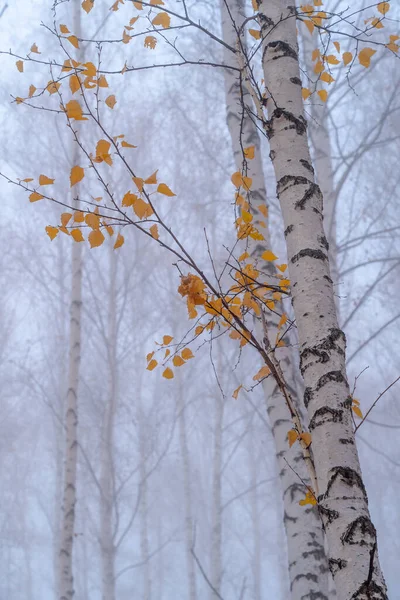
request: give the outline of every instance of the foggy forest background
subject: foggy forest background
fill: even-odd
[[[187,306],[177,292],[179,274],[169,254],[126,227],[124,246],[115,252],[110,245],[83,250],[82,359],[79,389],[79,448],[77,520],[74,553],[76,597],[83,600],[101,599],[101,555],[100,551],[101,487],[104,476],[113,480],[112,526],[116,552],[116,587],[118,600],[189,598],[187,551],[189,527],[196,557],[194,569],[198,599],[214,597],[201,571],[210,572],[216,528],[221,530],[222,597],[236,600],[244,588],[246,599],[287,599],[286,551],[274,446],[260,386],[234,400],[231,393],[254,368],[254,355],[244,353],[238,361],[237,348],[224,338],[196,350],[196,356],[169,381],[146,369],[146,355],[165,334],[181,337],[187,329]],[[0,232],[0,600],[51,600],[55,594],[63,460],[63,427],[68,347],[72,240],[60,235],[51,243],[43,228],[58,219],[59,209],[50,203],[29,203],[22,191],[2,180]],[[400,244],[399,240],[400,70],[397,61],[384,54],[367,71],[356,71],[350,84],[344,77],[331,86],[326,110],[337,191],[337,238],[340,320],[347,336],[350,385],[359,376],[355,393],[364,413],[383,389],[400,375]],[[231,174],[235,169],[226,118],[223,72],[214,68],[186,66],[133,73],[112,81],[118,104],[108,115],[108,125],[121,130],[138,148],[135,159],[144,173],[159,169],[177,196],[170,201],[167,216],[206,270],[211,268],[203,231],[205,227],[215,264],[223,265],[227,247],[234,242]],[[395,386],[381,400],[356,435],[372,515],[378,531],[381,559],[391,598],[400,598],[398,571],[400,551],[399,497],[400,493],[400,421],[399,388]],[[56,178],[71,168],[72,143],[68,147],[53,114],[15,104],[12,97],[24,95],[27,82],[42,85],[44,69],[26,63],[24,77],[16,70],[14,57],[1,55],[0,138],[2,169],[13,178],[48,172]],[[24,55],[35,42],[44,56],[57,54],[54,40],[39,23],[52,23],[51,3],[44,0],[10,0],[0,18],[1,49]],[[81,24],[87,38],[103,27],[110,39],[122,30],[129,6],[111,14],[106,0],[97,0],[96,11]],[[108,64],[168,62],[168,48],[160,47],[156,54],[133,42],[125,47],[110,44],[105,50]],[[284,257],[282,229],[271,165],[264,163],[270,206],[270,225],[276,253]],[[219,2],[199,0],[194,8],[203,22],[219,32]],[[187,41],[187,55],[220,58],[220,50],[196,34]],[[59,10],[68,17],[68,3]]]

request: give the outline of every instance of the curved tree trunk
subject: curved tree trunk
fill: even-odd
[[[303,112],[296,26],[296,9],[289,0],[259,0],[261,30],[263,41],[263,69],[266,87],[270,96],[267,102],[269,120],[265,125],[270,141],[271,155],[277,182],[277,191],[284,221],[293,306],[297,324],[300,347],[301,369],[305,384],[305,402],[308,412],[318,486],[318,503],[329,545],[329,564],[340,600],[387,600],[387,592],[378,557],[376,530],[371,520],[356,447],[351,416],[351,401],[345,365],[345,336],[338,327],[333,287],[329,269],[328,246],[323,227],[321,189],[315,184],[308,143],[307,127]]]
[[[304,498],[304,486],[301,480],[306,481],[308,477],[301,450],[299,446],[289,449],[287,434],[292,427],[292,422],[284,399],[276,383],[271,377],[264,380],[263,385],[267,409],[274,439],[278,463],[284,510],[284,523],[287,539],[291,600],[310,600],[314,598],[328,600],[328,567],[324,547],[324,540],[320,517],[316,509],[306,510],[298,502]],[[225,84],[227,108],[227,120],[233,146],[236,168],[242,172],[243,168],[247,169],[246,175],[252,178],[251,201],[252,222],[264,236],[264,241],[253,242],[248,250],[253,261],[257,261],[266,249],[271,249],[271,244],[268,227],[262,225],[266,220],[264,211],[267,207],[267,195],[261,157],[260,139],[256,124],[251,116],[255,111],[252,99],[244,84],[239,82],[236,71],[225,69]],[[238,35],[233,25],[240,26],[244,18],[242,0],[221,0],[223,38],[229,45],[235,47],[238,42]],[[289,350],[281,361],[281,366],[287,383],[291,390],[292,397],[296,397],[291,360],[292,356]],[[268,330],[276,333],[280,314],[269,313],[266,317],[268,321]],[[255,145],[255,156],[253,160],[248,160],[244,163],[243,148]],[[226,64],[232,64],[231,52],[227,51],[224,56]],[[258,323],[259,339],[263,339],[263,334]],[[272,263],[268,263],[269,268],[273,269]]]

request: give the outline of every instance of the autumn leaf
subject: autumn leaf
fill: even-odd
[[[150,227],[150,233],[154,239],[158,240],[159,238],[158,226],[155,224]]]
[[[71,100],[66,104],[65,108],[67,117],[70,119],[81,120],[87,120],[87,118],[83,116],[82,108],[77,100]]]
[[[144,40],[144,47],[146,48],[155,49],[155,48],[157,44],[157,39],[153,36],[146,36]]]
[[[310,433],[306,432],[302,433],[300,436],[301,440],[302,439],[308,448],[310,445],[312,440],[311,435]]]
[[[29,89],[29,93],[28,97],[31,98],[32,98],[32,97],[36,90],[36,87],[34,85],[30,85]]]
[[[314,495],[309,491],[307,491],[305,498],[299,501],[299,505],[304,506],[309,504],[311,505],[315,505],[318,503],[317,502]]]
[[[58,234],[59,233],[59,229],[55,227],[51,226],[46,226],[45,230],[50,239],[53,240]]]
[[[242,210],[241,212],[241,216],[244,222],[246,223],[250,223],[253,219],[253,215],[245,210]]]
[[[373,49],[368,47],[363,49],[359,52],[358,57],[360,64],[366,68],[370,67],[370,62],[372,57],[376,52],[377,51]]]
[[[113,109],[117,101],[116,100],[115,95],[111,95],[107,97],[105,101],[106,105],[111,109]]]
[[[253,376],[253,380],[255,381],[259,381],[270,374],[270,370],[268,366],[266,365],[265,365]]]
[[[128,44],[130,42],[131,38],[126,32],[124,29],[122,37],[122,41],[124,44]]]
[[[82,167],[78,166],[74,166],[71,170],[70,175],[70,187],[71,187],[81,181],[84,177],[84,170]]]
[[[151,359],[153,360],[150,360],[146,368],[150,371],[154,370],[158,363],[155,359]]]
[[[243,384],[239,385],[239,387],[235,389],[232,395],[232,397],[236,400],[238,397],[239,392],[243,386],[241,385]]]
[[[325,90],[319,90],[317,93],[320,98],[323,102],[326,102],[328,97],[328,92]]]
[[[117,249],[123,245],[125,240],[123,235],[119,233],[117,237],[114,245],[114,249]]]
[[[309,96],[311,96],[312,93],[310,89],[308,88],[302,88],[302,94],[303,100],[307,100]]]
[[[172,379],[174,378],[174,374],[172,370],[170,368],[166,368],[162,374],[163,377],[167,379]]]
[[[157,174],[158,170],[157,170],[145,180],[144,183],[147,184],[151,185],[152,184],[156,184],[157,182]]]
[[[76,93],[80,88],[80,81],[78,76],[74,74],[70,76],[69,81],[69,86],[72,94]]]
[[[163,12],[161,12],[152,20],[152,24],[155,26],[159,25],[163,27],[164,28],[169,28],[170,26],[170,17],[167,13]]]
[[[89,244],[90,242],[90,247],[91,249],[102,245],[105,239],[103,233],[99,230],[94,230],[89,234],[88,238]]]
[[[323,72],[320,77],[321,81],[323,81],[329,84],[330,84],[336,80],[327,72]]]
[[[343,62],[346,67],[353,59],[353,54],[350,52],[344,52],[342,56]]]
[[[278,329],[279,329],[284,325],[285,325],[288,319],[287,315],[285,314],[283,314],[280,319],[278,325]]]
[[[46,89],[50,95],[57,93],[61,85],[61,82],[49,81],[46,87]]]
[[[252,37],[256,39],[260,39],[261,37],[261,30],[249,29],[249,33]]]
[[[244,156],[248,159],[250,160],[254,159],[255,153],[255,146],[250,146],[244,149]]]
[[[105,76],[103,75],[102,75],[98,78],[97,85],[98,83],[98,87],[106,88],[109,87]]]
[[[319,74],[323,72],[324,70],[324,66],[322,61],[320,60],[318,60],[314,66],[314,70],[313,68],[315,74]]]
[[[184,348],[181,353],[181,355],[184,360],[188,360],[192,358],[194,358],[194,356],[192,352],[189,348]]]
[[[79,49],[79,43],[78,38],[74,35],[72,35],[67,38],[67,40],[77,49]]]
[[[174,356],[172,360],[173,364],[175,367],[179,367],[185,364],[185,362],[180,356],[176,355],[177,356]]]
[[[39,185],[49,185],[54,183],[54,179],[52,179],[42,174],[39,177]]]
[[[16,60],[16,66],[18,70],[18,71],[22,73],[24,70],[24,64],[22,60],[18,60],[17,62]]]
[[[77,228],[73,229],[72,229],[70,233],[75,242],[83,242],[84,240],[84,238],[81,229]]]
[[[390,7],[390,3],[388,2],[380,2],[377,6],[377,10],[382,14],[384,15],[389,11]]]
[[[333,43],[337,52],[340,53],[340,43],[336,41],[333,42]]]
[[[31,52],[35,53],[40,54],[40,53],[36,44],[35,42],[31,47],[30,50]]]
[[[136,195],[131,193],[132,192],[127,192],[124,196],[122,200],[122,206],[129,207],[129,206],[133,206],[134,202],[139,198]]]
[[[134,202],[133,205],[133,209],[135,213],[139,218],[140,219],[147,218],[153,214],[153,211],[150,205],[141,198],[137,198]]]
[[[81,5],[83,9],[87,14],[91,11],[94,6],[94,0],[83,0]]]
[[[339,64],[341,62],[333,55],[326,55],[328,56],[324,56],[324,61],[328,63],[328,64],[335,65]]]
[[[87,62],[82,65],[85,69],[81,71],[82,75],[83,75],[89,78],[91,78],[95,77],[97,72],[96,67],[92,62]]]
[[[94,213],[89,213],[85,215],[85,223],[94,230],[99,230],[100,226],[100,219],[98,215]]]
[[[162,183],[160,184],[159,184],[157,188],[157,192],[170,197],[176,196],[176,194],[172,192],[168,186],[166,184]]]
[[[121,146],[127,148],[136,148],[138,147],[134,145],[127,142],[128,141],[123,140],[121,143]]]
[[[76,211],[74,214],[74,221],[77,222],[84,222],[84,213],[81,211]]]
[[[356,416],[360,418],[361,419],[363,419],[363,415],[361,410],[360,409],[356,404],[353,404],[352,407],[353,412],[357,415]]]
[[[35,202],[43,198],[44,198],[44,196],[37,192],[34,192],[30,194],[29,198],[30,202]]]
[[[273,261],[277,259],[278,258],[271,250],[267,250],[262,253],[261,258],[266,261]]]
[[[239,256],[238,260],[239,262],[243,262],[245,260],[250,256],[248,252],[247,251],[245,252]]]
[[[72,217],[72,213],[62,213],[60,218],[62,226],[65,227],[66,227]]]
[[[289,447],[293,447],[292,446],[297,440],[299,436],[297,431],[293,429],[292,429],[290,430],[289,430],[287,435],[288,437]]]
[[[60,27],[60,31],[62,34],[66,34],[70,33],[69,29],[68,28],[65,24],[61,24]]]

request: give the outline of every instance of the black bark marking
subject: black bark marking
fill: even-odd
[[[329,567],[332,575],[334,578],[338,571],[346,567],[347,565],[347,561],[342,559],[329,559]]]
[[[341,539],[343,544],[365,546],[369,546],[376,543],[376,530],[369,517],[361,516],[348,525],[346,531],[342,534]]]
[[[324,236],[320,236],[319,238],[318,236],[318,241],[327,249],[325,250],[329,250],[329,244],[326,237]]]
[[[301,87],[302,83],[301,80],[297,77],[293,77],[289,79],[291,80],[290,81],[295,85],[300,85]]]
[[[302,249],[299,253],[295,255],[291,258],[291,262],[294,264],[296,262],[301,258],[308,257],[310,257],[317,260],[328,260],[328,257],[322,250],[318,249],[312,249],[308,248],[306,249]]]
[[[296,482],[288,486],[285,491],[284,494],[285,495],[290,492],[290,497],[292,503],[296,497],[297,493],[298,495],[299,493],[302,498],[304,495],[304,485],[299,481],[298,483]],[[304,459],[301,456],[302,460]]]
[[[321,377],[318,382],[315,388],[315,392],[316,391],[320,390],[323,386],[332,381],[336,382],[337,383],[346,382],[346,381],[341,371],[331,371],[322,376]]]
[[[295,49],[293,48],[287,43],[281,40],[276,40],[265,45],[264,51],[264,55],[268,49],[272,49],[275,54],[272,58],[272,60],[276,60],[282,58],[291,58],[297,61],[298,59],[298,55]],[[278,56],[277,53],[281,53]]]
[[[343,411],[334,409],[327,406],[325,406],[318,409],[314,414],[310,421],[309,428],[311,432],[318,427],[325,424],[330,422],[337,423],[341,423],[343,420]]]
[[[345,445],[348,444],[353,444],[354,446],[354,440],[350,438],[340,438],[339,441],[340,443]]]
[[[307,128],[307,123],[303,116],[296,117],[294,114],[287,110],[280,108],[276,108],[273,112],[270,118],[269,123],[270,124],[269,133],[271,138],[274,134],[274,123],[275,119],[279,119],[283,116],[291,125],[286,129],[296,129],[296,133],[299,135],[305,135]]]
[[[313,175],[314,173],[314,169],[312,165],[306,160],[302,159],[300,159],[300,162],[303,166],[305,168],[311,172]]]
[[[300,359],[300,368],[302,375],[304,375],[305,370],[317,362],[321,363],[325,363],[329,361],[331,352],[334,351],[344,356],[344,351],[342,347],[336,343],[340,339],[345,347],[346,343],[344,333],[339,329],[334,328],[330,330],[329,335],[321,342],[315,346],[306,348],[301,352]],[[309,360],[311,356],[315,356],[317,360],[305,364],[303,364]]]
[[[296,517],[293,517],[287,514],[287,513],[285,510],[283,520],[285,524],[286,521],[290,521],[294,523],[298,522]]]
[[[333,281],[329,276],[325,275],[322,277],[327,280],[329,283],[333,284]]]
[[[292,232],[294,228],[294,225],[290,225],[285,229],[284,234],[285,238],[286,238],[288,234]]]
[[[304,396],[304,403],[306,408],[308,408],[309,403],[312,401],[313,397],[313,393],[311,388],[310,387],[306,387],[305,389]]]
[[[273,161],[274,161],[276,154],[277,153],[273,150],[271,150],[269,155],[272,162]]]
[[[319,582],[318,581],[318,576],[313,573],[308,572],[310,573],[299,574],[295,576],[291,583],[291,589],[293,588],[294,584],[298,581],[302,579],[306,579],[308,581],[312,581],[315,583]]]
[[[278,196],[284,191],[290,187],[296,185],[302,184],[306,185],[310,185],[312,182],[308,179],[306,177],[300,176],[285,175],[277,182],[277,194]]]
[[[305,208],[305,204],[311,199],[315,196],[316,196],[318,200],[322,202],[323,197],[320,188],[316,183],[310,182],[309,188],[305,193],[303,197],[303,198],[296,202],[295,207],[297,209],[304,210]]]
[[[320,514],[323,519],[324,517],[328,524],[330,524],[339,517],[339,514],[337,510],[331,509],[326,508],[320,504],[320,501],[324,499],[322,495],[320,495],[317,500],[318,500],[318,509]]]
[[[387,593],[388,592],[376,583],[376,582],[372,581],[370,583],[364,582],[359,589],[352,596],[350,600],[389,600]]]
[[[329,497],[330,491],[335,482],[340,478],[343,483],[350,487],[356,487],[362,492],[364,500],[368,502],[365,486],[360,475],[354,470],[348,467],[338,466],[331,469],[331,475],[327,485],[326,491],[324,495],[325,499]],[[351,543],[349,540],[353,534],[352,532],[357,526],[365,521],[369,522],[375,532],[375,528],[369,518],[361,516],[351,523],[346,531],[342,536],[342,543]],[[376,539],[376,531],[373,538]],[[367,525],[365,525],[366,529]]]

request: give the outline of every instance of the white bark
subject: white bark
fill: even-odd
[[[179,429],[179,438],[183,472],[183,485],[185,517],[185,544],[186,566],[188,581],[188,600],[197,600],[196,579],[194,558],[192,552],[194,545],[194,525],[192,507],[192,502],[190,461],[189,450],[187,441],[186,420],[184,396],[182,385],[180,383],[178,394]]]
[[[211,545],[211,557],[210,580],[213,587],[218,593],[221,593],[222,573],[222,508],[221,504],[222,482],[222,447],[224,406],[224,402],[222,398],[217,397],[215,400],[214,437],[213,460],[212,483]],[[219,597],[212,590],[210,599],[214,600]]]
[[[328,599],[328,569],[324,546],[324,541],[320,518],[316,509],[306,510],[298,503],[306,494],[301,480],[306,481],[308,477],[301,450],[299,446],[289,449],[287,434],[292,427],[292,422],[283,397],[276,383],[271,377],[263,381],[266,404],[276,449],[284,509],[284,523],[287,540],[291,600],[303,600],[315,598]],[[250,252],[253,260],[257,260],[264,250],[272,248],[266,219],[260,211],[259,206],[267,206],[267,195],[261,157],[261,145],[256,123],[248,116],[256,111],[245,85],[240,85],[236,71],[225,69],[225,83],[228,117],[228,124],[233,146],[236,168],[241,172],[243,168],[243,147],[255,145],[255,159],[247,161],[247,174],[253,181],[251,192],[251,207],[254,218],[252,222],[261,232],[266,240],[251,243]],[[242,4],[241,0],[229,0],[227,9],[225,0],[221,0],[223,38],[232,47],[236,47],[238,39],[233,23],[238,27],[243,21]],[[291,360],[292,354],[288,351],[281,361],[281,367],[294,399],[296,395]],[[273,313],[266,315],[271,339],[275,339],[279,315]],[[227,51],[224,56],[226,64],[232,64],[231,52]],[[263,333],[258,325],[259,339],[263,339]],[[269,263],[272,276],[274,267]],[[291,470],[288,463],[292,466],[296,473]],[[265,227],[260,226],[262,222],[266,223]]]
[[[270,141],[271,155],[277,182],[277,192],[284,220],[293,306],[297,324],[300,347],[300,365],[305,384],[305,402],[307,406],[318,485],[318,502],[329,545],[329,564],[340,600],[387,600],[387,592],[378,557],[376,530],[370,518],[366,493],[362,478],[351,419],[351,401],[345,366],[345,337],[338,327],[326,239],[323,227],[321,190],[315,183],[308,144],[307,128],[303,113],[296,27],[296,9],[289,0],[260,0],[259,5],[263,45],[263,67],[265,83],[270,96],[267,105],[269,120],[265,125]]]
[[[115,561],[116,551],[114,538],[113,523],[115,492],[114,439],[114,425],[117,406],[118,385],[117,344],[116,286],[117,266],[117,254],[110,244],[110,280],[108,318],[107,349],[109,388],[104,414],[102,437],[102,454],[100,484],[101,488],[100,511],[100,537],[102,572],[102,600],[115,600]]]
[[[149,555],[150,557],[148,523],[148,475],[146,471],[146,460],[148,455],[146,435],[146,424],[145,415],[140,410],[140,429],[139,433],[140,455],[140,482],[141,497],[140,506],[140,540],[141,560],[143,563],[143,600],[152,600],[152,582]]]

